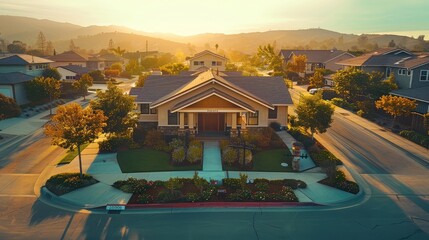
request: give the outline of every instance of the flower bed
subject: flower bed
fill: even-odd
[[[251,182],[247,180],[247,175],[242,175],[240,179],[223,179],[223,184],[219,185],[211,184],[206,180],[200,177],[196,174],[193,178],[172,178],[167,181],[149,181],[142,179],[129,178],[128,180],[120,181],[115,182],[113,186],[127,193],[133,193],[133,195],[128,203],[133,204],[161,203],[176,202],[298,202],[298,199],[294,193],[293,189],[301,188],[305,188],[306,184],[299,180],[289,179],[279,180],[256,179]]]
[[[45,185],[48,190],[55,194],[59,196],[68,193],[77,189],[89,186],[98,182],[98,181],[91,176],[87,174],[83,174],[83,178],[80,178],[79,173],[61,173],[63,174],[58,174],[50,177],[47,181]]]
[[[320,180],[319,183],[336,188],[350,193],[355,194],[359,193],[359,186],[357,183],[350,181],[345,178],[345,174],[342,171],[338,170],[336,172],[335,178],[330,178],[330,177]]]

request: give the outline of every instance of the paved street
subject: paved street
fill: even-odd
[[[308,207],[277,209],[199,209],[151,212],[143,211],[126,211],[119,214],[106,214],[104,210],[98,210],[91,212],[82,211],[77,213],[55,208],[38,201],[31,190],[38,175],[47,166],[62,154],[64,150],[48,145],[49,140],[37,132],[15,146],[13,150],[0,151],[0,239],[235,239],[383,239],[428,239],[429,211],[428,152],[387,132],[383,131],[379,127],[341,110],[337,110],[332,128],[317,138],[354,170],[355,177],[360,180],[366,193],[365,197],[333,207]]]

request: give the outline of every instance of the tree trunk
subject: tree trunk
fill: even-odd
[[[83,99],[85,102],[86,98],[86,92],[87,94],[86,90],[83,94]]]
[[[81,155],[80,144],[77,145],[78,152],[79,162],[80,176],[81,180],[83,178],[82,169],[82,164]]]

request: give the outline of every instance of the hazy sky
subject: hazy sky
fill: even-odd
[[[24,16],[63,22],[68,22],[84,26],[93,25],[120,25],[148,32],[165,32],[185,35],[210,32],[231,33],[291,29],[322,28],[345,33],[354,33],[405,32],[425,30],[429,30],[429,0],[219,0],[215,1],[197,0],[73,0],[0,0],[0,15],[9,15]]]

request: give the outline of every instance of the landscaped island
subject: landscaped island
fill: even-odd
[[[299,188],[305,188],[306,184],[302,181],[293,179],[275,180],[259,179],[249,180],[246,174],[241,174],[239,179],[231,178],[223,179],[221,185],[218,181],[209,182],[195,173],[194,178],[172,178],[167,181],[148,181],[144,179],[138,179],[132,178],[115,182],[113,186],[125,192],[134,194],[128,203],[133,204],[163,203],[172,202],[299,202],[293,190]]]

